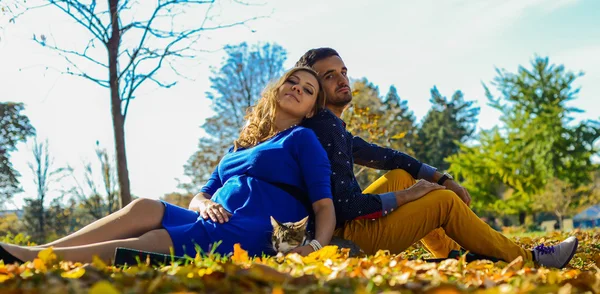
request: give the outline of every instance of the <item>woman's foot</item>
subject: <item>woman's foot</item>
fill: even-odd
[[[7,246],[3,244],[0,244],[0,260],[3,260],[4,264],[23,263],[23,261],[15,256],[9,252],[5,250],[4,246]]]
[[[556,268],[560,269],[566,266],[570,261],[573,257],[577,249],[578,245],[578,241],[576,237],[572,236],[560,243],[556,245],[547,247],[543,244],[538,246],[534,248],[533,253],[534,258],[537,263],[542,266]]]

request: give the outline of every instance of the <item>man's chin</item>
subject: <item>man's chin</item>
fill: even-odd
[[[335,99],[328,99],[327,104],[338,107],[344,107],[349,105],[352,101],[352,96],[350,95],[342,97],[335,97]]]

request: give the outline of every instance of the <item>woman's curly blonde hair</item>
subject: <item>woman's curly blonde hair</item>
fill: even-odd
[[[284,74],[277,82],[266,87],[256,105],[249,108],[245,117],[247,123],[241,131],[238,139],[234,141],[234,152],[240,148],[248,148],[253,147],[277,134],[278,130],[276,130],[274,123],[277,111],[279,89],[291,76],[297,72],[302,71],[308,72],[314,76],[318,82],[317,98],[312,113],[314,114],[325,106],[325,94],[317,73],[312,69],[308,67],[295,67]]]

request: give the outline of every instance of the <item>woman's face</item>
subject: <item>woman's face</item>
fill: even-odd
[[[280,110],[298,119],[303,119],[312,113],[318,95],[319,87],[317,79],[310,73],[306,71],[300,70],[292,74],[278,89],[278,102]]]

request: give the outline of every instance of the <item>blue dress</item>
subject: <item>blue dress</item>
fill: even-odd
[[[268,140],[254,147],[227,153],[223,158],[201,191],[213,196],[210,199],[220,204],[232,214],[228,222],[221,224],[204,219],[196,212],[164,202],[166,208],[161,225],[168,231],[173,242],[175,254],[181,256],[185,254],[195,257],[197,245],[205,252],[209,252],[213,243],[221,241],[214,251],[223,254],[231,253],[236,242],[251,255],[274,254],[270,240],[272,232],[270,215],[281,222],[296,222],[307,216],[308,212],[301,202],[272,183],[283,183],[305,191],[310,203],[326,198],[332,198],[330,181],[331,171],[329,160],[323,148],[312,130],[299,126],[279,133]]]

